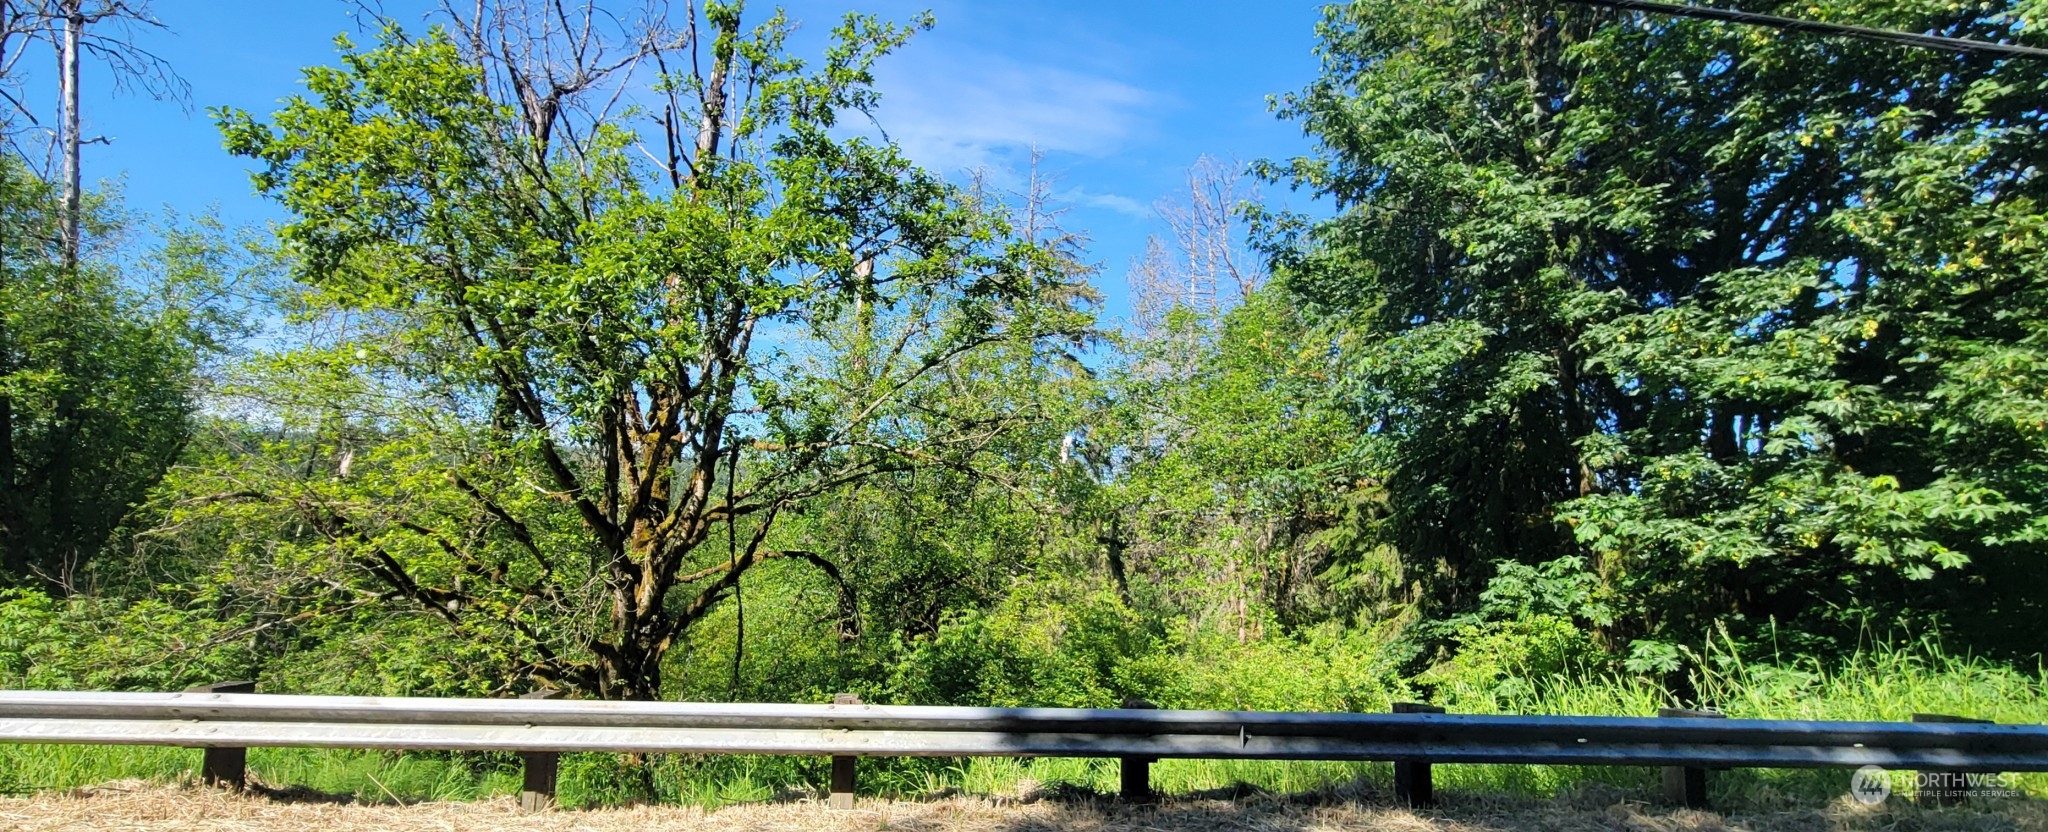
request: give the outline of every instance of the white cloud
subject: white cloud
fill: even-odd
[[[1152,218],[1152,213],[1146,206],[1127,196],[1111,193],[1092,193],[1084,188],[1076,188],[1057,195],[1060,200],[1077,205],[1100,208],[1117,212],[1142,220]]]
[[[1030,150],[1098,157],[1115,153],[1146,128],[1155,96],[1122,81],[1048,65],[1028,64],[986,53],[963,54],[956,50],[949,54],[903,55],[878,67],[878,86],[884,96],[876,114],[879,125],[915,162],[947,174],[981,168],[1014,169],[1028,161]],[[1130,200],[1101,194],[1098,200]]]

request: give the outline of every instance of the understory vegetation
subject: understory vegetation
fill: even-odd
[[[1896,720],[1927,712],[2031,724],[2048,720],[2048,601],[2048,76],[2037,64],[1531,0],[1371,0],[1329,7],[1319,29],[1322,76],[1274,105],[1316,143],[1310,155],[1241,165],[1199,160],[1188,192],[1160,203],[1161,236],[1123,275],[1094,264],[1043,171],[949,180],[860,129],[878,99],[872,67],[934,23],[847,15],[817,56],[792,52],[790,19],[736,3],[542,25],[526,5],[504,0],[349,40],[272,114],[211,109],[226,145],[288,219],[265,232],[129,214],[112,188],[80,195],[17,152],[0,166],[0,688],[162,690],[243,678],[270,693],[506,697],[543,689],[603,699],[875,703],[1384,712],[1410,700],[1465,713],[1652,715],[1658,707],[1709,707],[1737,717]],[[822,759],[565,757],[565,803],[764,801],[823,782]],[[517,790],[513,757],[255,750],[258,780],[380,800],[462,799]],[[2046,46],[2042,3],[1817,0],[1748,5],[1825,20]],[[1113,760],[864,761],[863,789],[902,795],[1112,785]],[[195,750],[0,746],[0,791],[63,788],[127,776],[189,778]],[[1153,774],[1161,789],[1311,791],[1388,772],[1378,765],[1164,761]],[[1597,782],[1649,790],[1654,770],[1440,766],[1440,789],[1550,795]],[[1842,772],[1733,771],[1715,781],[1733,805],[1841,795]],[[1308,216],[1265,206],[1260,193],[1292,188],[1328,210]],[[1130,314],[1107,315],[1104,287],[1119,278]]]

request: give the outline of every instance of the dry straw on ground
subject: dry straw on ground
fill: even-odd
[[[1728,815],[1654,807],[1632,800],[1594,794],[1541,802],[1451,794],[1441,808],[1415,812],[1341,793],[1306,799],[1255,795],[1239,799],[1169,798],[1156,807],[1125,807],[1106,800],[1041,794],[1017,798],[951,797],[919,801],[864,800],[854,811],[832,811],[817,801],[802,800],[733,806],[711,811],[688,807],[643,806],[583,811],[522,812],[510,797],[478,802],[405,805],[343,803],[313,795],[237,795],[209,789],[123,782],[67,793],[0,799],[0,829],[48,832],[59,830],[123,830],[127,832],[351,832],[379,831],[642,832],[713,830],[898,830],[906,832],[1188,832],[1218,830],[1249,832],[1580,832],[1851,832],[1855,830],[1911,830],[2048,832],[2048,802],[2032,800],[1995,801],[1964,809],[1924,810],[1896,802],[1876,809],[1844,799],[1823,805],[1790,806],[1767,812]]]

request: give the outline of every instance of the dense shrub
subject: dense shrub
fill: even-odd
[[[57,599],[36,590],[17,589],[0,593],[0,686],[16,688],[102,690],[174,690],[198,684],[246,678],[255,666],[244,620],[217,618],[206,604],[185,605],[156,597],[127,602],[87,596]]]

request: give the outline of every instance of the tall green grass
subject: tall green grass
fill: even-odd
[[[1532,696],[1498,700],[1460,690],[1458,710],[1474,713],[1653,715],[1659,707],[1700,704],[1733,718],[1905,722],[1917,713],[1949,714],[2008,723],[2048,723],[2048,672],[1950,654],[1933,641],[1873,646],[1831,666],[1809,659],[1769,662],[1745,661],[1731,649],[1700,656],[1703,669],[1692,676],[1699,702],[1682,704],[1645,679],[1621,676],[1525,680]],[[1458,766],[1438,766],[1437,787],[1548,796],[1596,783],[1649,793],[1657,785],[1657,772],[1642,768],[1594,767]],[[1711,780],[1716,805],[1758,807],[1846,794],[1851,771],[1831,769],[1739,769],[1717,773]],[[2048,796],[2048,774],[2017,774],[2014,785],[2034,797]]]
[[[384,801],[466,800],[519,792],[521,776],[516,759],[509,755],[462,755],[289,748],[256,748],[249,751],[248,766],[252,780],[265,786]],[[115,780],[140,779],[171,783],[196,781],[203,754],[201,750],[140,746],[0,745],[0,792],[19,794],[93,786]]]
[[[1703,703],[1738,718],[1903,721],[1920,712],[1955,714],[2010,723],[2048,723],[2048,679],[2041,671],[1944,654],[1934,643],[1872,649],[1830,668],[1815,662],[1746,663],[1729,656],[1709,656],[1694,681]],[[711,806],[816,795],[828,777],[823,758],[667,756],[636,760],[613,754],[573,754],[564,756],[559,798],[568,806],[606,805],[638,800]],[[518,792],[519,766],[511,755],[252,749],[249,764],[255,779],[275,789],[290,786],[369,801],[469,800]],[[862,792],[902,798],[951,793],[1011,795],[1034,788],[1114,792],[1119,774],[1115,760],[978,758],[967,760],[875,758],[861,761]],[[187,749],[45,745],[0,746],[0,789],[12,793],[81,787],[130,777],[173,783],[194,778],[201,752]],[[1391,766],[1367,763],[1164,760],[1153,765],[1153,785],[1168,794],[1310,793],[1363,784],[1368,791],[1387,787]],[[1529,679],[1500,696],[1467,689],[1443,694],[1456,713],[1648,715],[1675,702],[1653,684],[1627,677]],[[1651,797],[1658,773],[1644,768],[1441,765],[1434,774],[1439,792],[1479,792],[1544,797],[1596,787]],[[1715,804],[1737,810],[1836,798],[1847,792],[1847,770],[1740,770],[1715,774]],[[2048,775],[2022,775],[2016,783],[2033,797],[2048,797]]]

